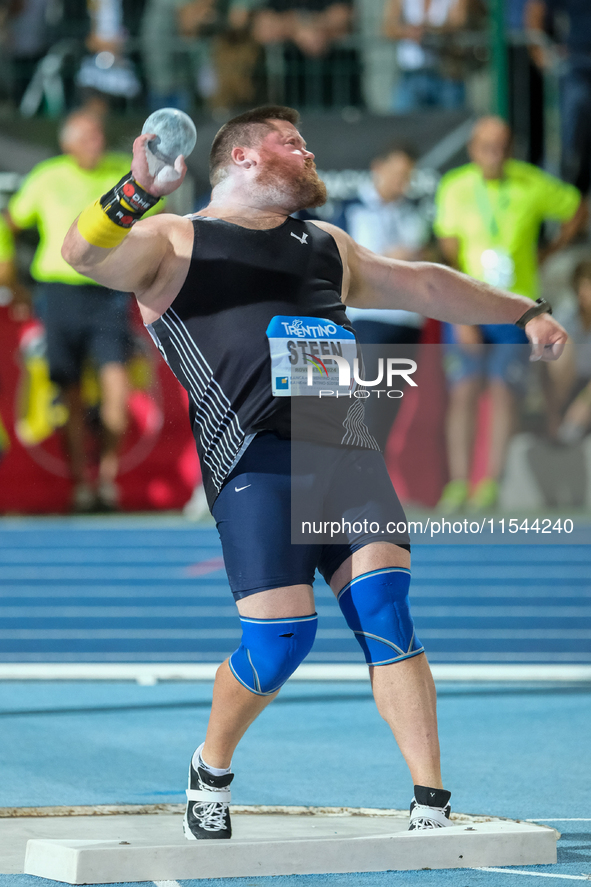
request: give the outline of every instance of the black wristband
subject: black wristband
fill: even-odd
[[[123,177],[111,190],[101,197],[100,202],[102,208],[106,215],[117,225],[124,228],[130,228],[146,212],[158,203],[160,198],[150,194],[137,183],[130,172]]]
[[[531,319],[544,313],[552,314],[552,308],[550,304],[542,298],[538,298],[533,306],[526,311],[515,323],[515,325],[524,330],[526,325]]]

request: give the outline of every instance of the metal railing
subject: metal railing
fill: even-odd
[[[328,54],[320,58],[306,57],[290,44],[272,44],[261,48],[262,62],[252,74],[257,80],[257,101],[293,104],[304,110],[366,108],[371,111],[388,112],[387,93],[392,91],[396,81],[395,44],[377,34],[357,33],[335,42]],[[59,117],[66,111],[73,89],[69,89],[85,53],[83,40],[64,39],[53,45],[39,63],[24,93],[19,110],[24,117],[31,117],[43,112],[51,117]],[[472,52],[474,57],[468,67],[467,80],[480,66],[480,76],[490,81],[487,89],[489,107],[472,107],[477,114],[494,109],[492,83],[497,81],[492,68],[489,31],[467,31],[454,35],[453,45],[460,51]],[[560,64],[556,52],[553,61],[544,74],[549,99],[547,111],[550,115],[555,107]],[[368,87],[369,69],[374,69],[371,76],[379,81],[387,99],[378,109]],[[510,32],[505,35],[508,45],[516,46],[539,42],[539,38],[532,38],[524,32]],[[204,42],[201,37],[199,41],[179,40],[173,49],[177,53],[194,54],[196,44]],[[199,96],[194,78],[188,85],[193,91],[196,108],[212,109],[207,99]],[[129,42],[129,48],[142,75],[139,40],[135,38]],[[432,47],[444,46],[446,38],[434,38]],[[555,128],[554,124],[548,127],[551,144]]]

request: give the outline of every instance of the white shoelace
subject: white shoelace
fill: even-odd
[[[413,830],[422,829],[426,829],[443,828],[443,825],[433,820],[428,818],[421,817],[413,820]]]
[[[226,809],[228,805],[221,802],[214,801],[210,803],[194,804],[192,810],[193,814],[198,820],[200,827],[208,831],[217,831],[226,828],[225,815]]]

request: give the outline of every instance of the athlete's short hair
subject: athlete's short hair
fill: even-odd
[[[209,161],[210,181],[213,188],[223,177],[225,167],[230,163],[232,149],[238,146],[253,147],[262,140],[273,127],[269,120],[284,120],[299,128],[300,116],[297,110],[286,106],[265,105],[243,113],[233,118],[223,125],[214,138],[211,149]]]

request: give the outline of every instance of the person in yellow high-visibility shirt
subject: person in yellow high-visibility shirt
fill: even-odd
[[[129,157],[124,154],[106,152],[103,125],[101,119],[84,109],[69,114],[60,131],[60,143],[64,153],[39,164],[33,169],[9,203],[8,220],[14,231],[37,226],[41,239],[31,266],[31,275],[38,283],[38,305],[47,333],[47,347],[51,379],[61,387],[68,414],[65,431],[68,462],[74,487],[72,503],[73,511],[112,510],[118,506],[118,492],[115,483],[118,466],[118,449],[127,424],[127,397],[128,385],[125,364],[130,348],[129,307],[127,294],[106,289],[75,271],[61,257],[61,244],[72,221],[87,204],[101,195],[114,178],[120,178],[129,168]],[[91,482],[86,460],[84,437],[84,414],[80,383],[83,366],[89,359],[98,367],[101,401],[102,445],[96,490]]]
[[[442,178],[436,197],[437,211],[435,231],[444,255],[452,266],[476,279],[535,300],[539,297],[538,262],[568,243],[586,220],[586,207],[578,190],[528,163],[510,159],[511,131],[502,118],[484,117],[475,125],[469,147],[471,163],[451,171]],[[447,435],[450,481],[444,489],[440,504],[442,510],[452,512],[463,508],[486,509],[495,505],[507,447],[512,431],[515,396],[524,375],[523,359],[527,340],[521,329],[507,325],[490,324],[478,326],[445,325],[446,371],[450,388],[450,399],[447,416]],[[469,485],[471,453],[477,412],[476,405],[484,376],[488,380],[492,409],[486,474],[470,496]],[[562,222],[559,233],[542,254],[538,255],[538,239],[542,222],[548,218]]]

